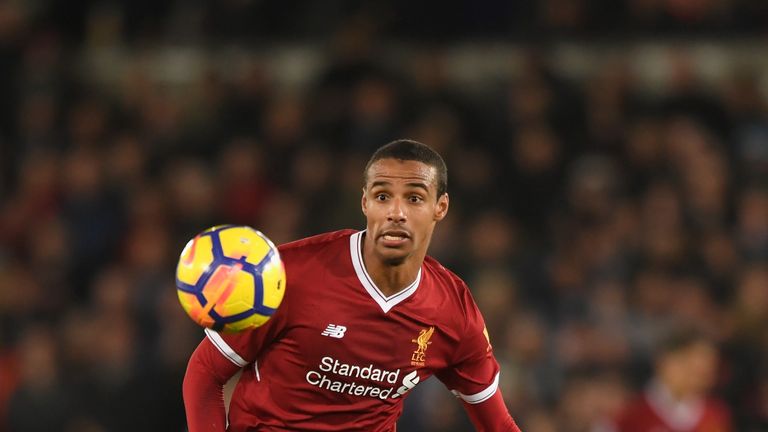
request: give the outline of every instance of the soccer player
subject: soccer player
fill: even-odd
[[[422,143],[399,139],[376,150],[366,166],[361,205],[368,224],[364,231],[344,230],[303,239],[278,247],[288,276],[285,298],[274,316],[264,326],[238,334],[222,334],[209,330],[189,361],[183,388],[189,432],[227,431],[395,431],[403,400],[416,385],[434,374],[461,400],[478,431],[519,431],[498,390],[499,366],[494,357],[482,316],[463,281],[426,254],[435,225],[446,216],[449,206],[446,165],[438,153]],[[222,396],[223,385],[240,369],[244,370],[233,394],[227,419]]]

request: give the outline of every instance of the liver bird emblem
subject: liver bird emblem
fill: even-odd
[[[434,332],[434,326],[431,326],[427,329],[422,329],[419,333],[418,337],[412,340],[412,342],[417,344],[417,348],[412,355],[411,364],[417,366],[425,366],[426,351],[429,344],[431,344],[430,338],[431,338]]]

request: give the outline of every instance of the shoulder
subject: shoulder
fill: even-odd
[[[723,420],[727,420],[731,418],[731,413],[729,408],[727,404],[723,401],[719,399],[715,398],[711,398],[707,400],[707,411],[710,416]]]
[[[294,294],[308,288],[314,287],[320,275],[327,275],[328,271],[338,273],[339,269],[344,269],[351,266],[351,260],[349,256],[349,245],[350,237],[356,230],[340,230],[301,239],[278,246],[280,257],[285,269],[287,284],[289,288],[286,291],[286,301],[291,301],[301,299]]]
[[[621,409],[616,420],[618,424],[622,426],[623,428],[629,425],[637,423],[639,419],[647,419],[653,417],[653,411],[644,392],[632,397]]]
[[[462,290],[467,288],[467,284],[457,275],[444,266],[437,260],[428,255],[424,259],[424,269],[435,278],[435,282],[444,285],[452,287],[455,289]]]
[[[445,267],[435,259],[427,255],[424,260],[424,270],[428,273],[434,284],[438,285],[444,292],[463,298],[467,295],[471,296],[467,284],[457,275]]]
[[[477,315],[477,308],[469,288],[465,282],[457,275],[445,267],[432,257],[426,256],[424,262],[424,270],[427,274],[429,279],[434,286],[436,292],[443,296],[447,304],[442,305],[451,307],[460,311],[458,315],[452,314],[457,317],[462,317],[464,321],[472,315]]]
[[[645,422],[654,417],[649,405],[643,394],[639,394],[631,397],[623,407],[619,411],[615,418],[611,419],[611,423],[614,425],[616,430],[621,431],[627,431],[632,430],[633,427],[638,427],[639,422]]]
[[[357,231],[350,229],[345,229],[321,234],[289,242],[278,246],[278,249],[282,257],[298,254],[309,253],[315,253],[329,247],[347,246],[349,241],[349,237]]]

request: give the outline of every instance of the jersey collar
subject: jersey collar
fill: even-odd
[[[375,284],[365,268],[362,255],[362,241],[365,230],[350,235],[350,250],[352,262],[358,279],[362,285],[371,297],[380,307],[385,314],[395,306],[415,293],[420,283],[422,272],[420,267],[414,281],[404,289],[390,296],[386,296]]]

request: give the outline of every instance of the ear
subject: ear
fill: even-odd
[[[366,191],[365,187],[363,187],[362,190],[362,194],[361,203],[362,213],[367,216],[367,203],[368,203]]]
[[[444,193],[440,198],[438,198],[437,204],[435,210],[434,220],[439,221],[443,219],[447,214],[449,206],[449,198],[448,193]]]

